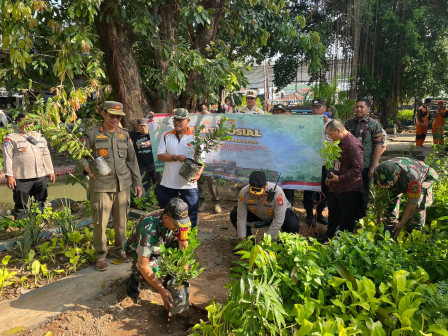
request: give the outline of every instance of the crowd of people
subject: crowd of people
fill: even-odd
[[[106,228],[112,214],[115,233],[115,246],[109,250],[123,262],[132,262],[132,274],[127,284],[127,294],[134,298],[138,297],[141,283],[150,283],[160,294],[166,307],[170,309],[172,298],[156,275],[161,244],[183,248],[188,247],[188,230],[198,225],[198,211],[205,211],[204,183],[209,187],[215,214],[221,212],[218,190],[214,177],[202,176],[204,166],[188,181],[178,174],[186,159],[197,159],[195,148],[191,144],[194,135],[189,127],[191,112],[181,107],[173,112],[173,129],[162,136],[157,149],[153,148],[148,130],[148,119],[137,119],[135,131],[129,132],[120,126],[121,119],[125,114],[121,102],[105,101],[101,111],[103,122],[87,129],[82,140],[84,145],[91,150],[95,161],[84,157],[78,162],[82,172],[90,176],[89,194],[94,231],[95,266],[98,271],[108,270]],[[380,157],[386,146],[386,136],[381,124],[370,115],[371,105],[368,99],[357,99],[355,109],[355,116],[344,123],[337,119],[337,110],[322,99],[314,99],[311,113],[322,116],[323,133],[316,135],[330,142],[338,139],[341,155],[332,171],[328,172],[322,162],[321,191],[304,191],[303,198],[307,224],[314,227],[317,222],[327,226],[327,234],[317,240],[323,243],[334,237],[339,229],[353,232],[356,220],[366,217],[371,179],[380,187],[389,189],[392,198],[385,218],[390,218],[391,230],[396,237],[402,229],[420,229],[425,223],[425,210],[432,204],[432,186],[438,178],[438,173],[421,161],[403,157],[391,159],[380,164]],[[18,116],[19,129],[7,136],[3,144],[4,168],[8,185],[13,191],[15,216],[19,218],[27,215],[29,197],[33,197],[41,209],[47,197],[47,175],[54,183],[55,177],[47,141],[37,132],[28,130],[33,124],[27,121],[27,115],[23,113]],[[279,232],[299,233],[300,227],[299,218],[293,209],[295,189],[285,189],[267,180],[265,172],[254,170],[249,177],[249,183],[239,191],[238,203],[229,214],[231,224],[235,227],[238,239],[244,240],[252,236],[252,224],[269,227],[266,233],[275,239]],[[154,186],[161,210],[142,217],[127,239],[126,225],[130,204],[131,188],[137,198]],[[246,105],[237,112],[229,105],[228,113],[265,114],[255,103],[257,92],[249,89],[246,93]],[[426,100],[418,113],[417,136],[418,144],[422,144],[424,128],[429,113]],[[440,133],[447,111],[441,102],[432,131],[442,136],[436,141],[443,144],[443,133]],[[100,173],[95,162],[100,157],[110,169],[107,174]],[[291,114],[286,107],[280,104],[273,107],[273,115]],[[156,150],[157,159],[164,164],[163,175],[155,170],[153,150]],[[400,219],[398,215],[401,195],[408,199]],[[196,113],[208,114],[207,104],[198,104]],[[328,206],[328,219],[322,212]]]

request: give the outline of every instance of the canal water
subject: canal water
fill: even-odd
[[[49,179],[48,184],[48,197],[47,201],[51,201],[58,198],[67,198],[71,199],[75,201],[81,201],[86,200],[86,192],[84,188],[79,184],[71,185],[67,185],[65,179],[58,179],[53,185]],[[0,215],[5,215],[7,210],[11,210],[14,208],[13,195],[13,191],[8,188],[6,184],[2,184],[0,187]]]

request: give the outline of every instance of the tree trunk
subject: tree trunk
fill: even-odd
[[[361,27],[361,14],[362,0],[353,0],[354,4],[353,9],[354,13],[353,18],[353,55],[351,67],[351,75],[350,98],[355,98],[357,93],[358,66],[359,54],[360,45]]]
[[[215,41],[218,27],[223,15],[224,0],[203,0],[201,4],[204,9],[213,9],[214,13],[210,20],[210,24],[202,25],[198,25],[195,34],[190,33],[190,38],[193,45],[194,49],[198,49],[201,54],[208,57],[210,53],[207,49],[211,42]],[[182,93],[179,99],[182,107],[192,110],[195,108],[193,102],[200,100],[201,102],[208,101],[208,93],[206,93],[206,97],[197,97],[195,87],[198,85],[204,85],[206,88],[208,84],[203,82],[203,77],[196,72],[191,72],[188,77],[185,90]]]
[[[95,19],[95,24],[100,41],[101,48],[104,52],[105,56],[106,70],[111,83],[115,99],[123,104],[126,115],[122,122],[124,127],[128,127],[130,122],[142,117],[150,112],[150,106],[147,99],[141,79],[138,65],[133,52],[128,26],[125,24],[117,23],[112,13],[116,3],[112,0],[106,0],[101,4],[100,11],[103,15],[97,15]]]

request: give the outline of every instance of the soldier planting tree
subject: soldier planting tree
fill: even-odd
[[[422,161],[401,157],[385,161],[376,168],[374,176],[375,183],[381,187],[389,189],[391,197],[390,204],[386,211],[386,218],[390,218],[393,226],[393,232],[396,238],[405,226],[407,230],[420,229],[425,225],[426,213],[426,208],[430,206],[433,202],[432,191],[433,185],[439,177],[437,172]],[[401,195],[406,194],[407,202],[402,214],[401,220],[398,220]]]
[[[178,198],[172,198],[166,205],[165,209],[141,218],[139,222],[134,228],[127,241],[124,248],[127,254],[132,260],[132,273],[128,281],[126,289],[128,296],[135,299],[140,295],[140,284],[148,283],[161,295],[164,305],[167,309],[171,309],[173,300],[169,291],[165,289],[156,275],[158,271],[160,252],[159,245],[164,244],[166,248],[171,247],[177,247],[180,249],[184,249],[188,247],[188,232],[191,225],[188,215],[188,205],[182,200]]]

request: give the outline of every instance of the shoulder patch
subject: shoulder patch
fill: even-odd
[[[243,195],[240,194],[239,197],[239,202],[243,202]]]
[[[283,194],[281,192],[278,196],[277,201],[278,205],[281,206],[284,204],[283,198]]]
[[[184,241],[188,240],[188,238],[189,228],[182,228],[179,233],[177,238],[178,238],[179,241]]]
[[[406,194],[408,198],[412,199],[416,199],[420,198],[421,194],[421,186],[419,182],[415,180],[409,183]]]

